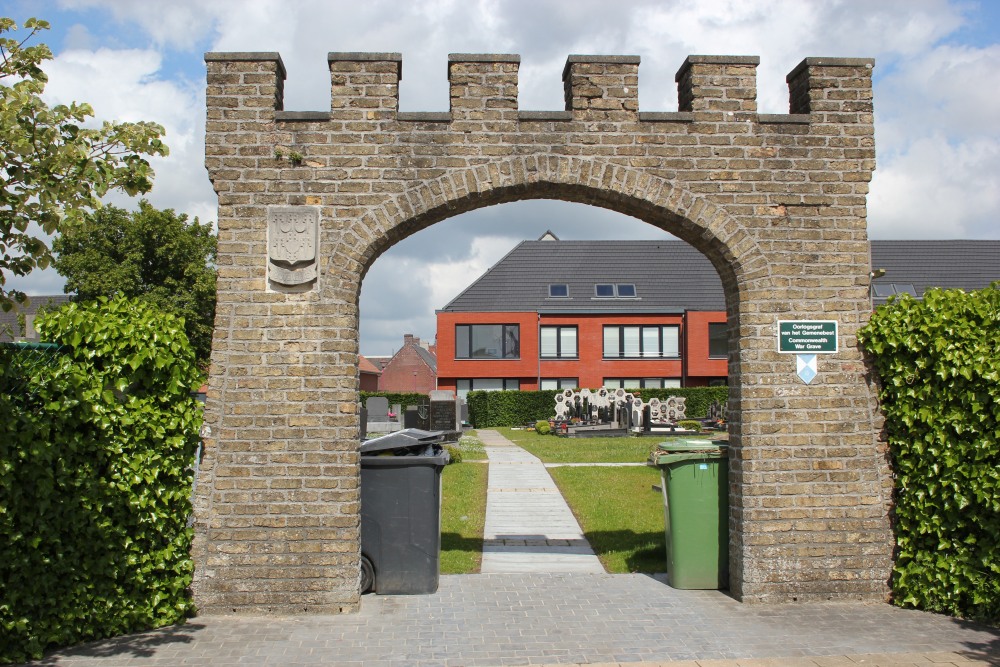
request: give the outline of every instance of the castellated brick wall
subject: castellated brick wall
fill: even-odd
[[[196,496],[196,602],[202,611],[265,613],[352,611],[359,604],[358,299],[362,277],[374,260],[395,242],[443,219],[478,207],[529,198],[551,198],[606,207],[642,219],[695,245],[715,264],[725,287],[731,336],[731,593],[747,602],[884,598],[893,548],[888,516],[890,485],[877,408],[854,337],[870,310],[866,197],[874,162],[871,59],[806,58],[788,77],[791,115],[766,115],[756,112],[756,57],[690,56],[677,72],[678,111],[643,112],[638,109],[638,57],[570,56],[564,71],[566,111],[521,111],[517,104],[518,55],[452,55],[448,67],[452,106],[447,113],[399,113],[400,55],[373,53],[330,53],[331,108],[322,112],[282,111],[283,63],[276,53],[208,53],[206,166],[219,198],[218,304],[207,411],[208,437]],[[795,376],[795,356],[775,352],[779,319],[836,319],[840,326],[839,352],[819,359],[819,376],[808,386]]]

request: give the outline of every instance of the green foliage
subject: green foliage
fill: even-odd
[[[454,445],[445,445],[445,449],[449,454],[449,460],[448,464],[455,464],[463,462],[463,455],[461,450],[458,446]]]
[[[482,554],[486,509],[488,477],[488,464],[469,462],[462,465],[444,467],[441,476],[441,535],[440,574],[470,574],[479,572]]]
[[[0,391],[0,583],[0,662],[40,657],[44,649],[175,623],[194,611],[188,590],[194,572],[189,550],[192,533],[188,526],[194,454],[199,441],[200,407],[190,393],[199,373],[180,320],[141,301],[103,299],[87,305],[73,304],[40,317],[35,324],[43,338],[61,345],[60,351],[20,380],[29,390],[15,397]]]
[[[551,433],[551,427],[548,421],[544,420],[538,420],[535,424],[535,431],[540,434],[545,435]]]
[[[393,405],[400,404],[405,411],[407,406],[414,405],[429,405],[429,397],[425,394],[413,392],[374,392],[360,391],[360,398],[361,404],[364,405],[369,397],[385,397],[389,403],[390,409]]]
[[[470,422],[474,428],[488,428],[529,424],[542,420],[547,420],[554,415],[555,397],[559,390],[544,390],[540,391],[472,391],[468,393],[466,399],[469,409]]]
[[[1000,616],[1000,355],[1000,284],[970,294],[959,290],[929,290],[921,301],[905,296],[879,308],[857,337],[870,355],[879,379],[879,395],[896,478],[895,501],[896,557],[892,584],[897,604],[977,618],[996,619]]]
[[[550,473],[580,524],[586,538],[609,573],[624,573],[637,572],[654,573],[666,571],[666,554],[663,501],[661,494],[653,491],[652,486],[661,482],[659,469],[647,467],[565,467],[549,468]]]
[[[119,295],[147,300],[163,310],[184,317],[187,336],[201,365],[206,367],[210,356],[216,297],[216,273],[213,267],[216,256],[216,239],[210,224],[201,225],[197,218],[189,223],[186,215],[176,215],[173,210],[158,210],[143,199],[134,213],[110,205],[86,217],[80,224],[66,227],[52,243],[57,256],[53,263],[59,273],[67,278],[65,292],[75,292],[79,301]]]
[[[623,436],[612,436],[577,438],[566,438],[540,434],[536,431],[498,427],[498,432],[505,437],[546,463],[641,463],[647,461],[650,453],[669,436],[645,437]],[[703,436],[687,435],[684,439],[699,438]]]
[[[663,400],[673,396],[686,398],[686,416],[690,419],[700,419],[708,417],[710,406],[716,401],[723,405],[727,404],[729,393],[729,387],[695,387],[654,389],[648,388],[630,390],[647,402],[654,397]]]
[[[165,155],[169,152],[160,139],[164,131],[160,125],[146,122],[133,123],[105,122],[101,128],[84,127],[94,114],[90,105],[74,103],[49,107],[41,98],[47,79],[41,65],[53,55],[45,44],[27,45],[40,31],[48,29],[49,23],[32,18],[23,23],[28,34],[20,40],[9,36],[19,28],[10,18],[0,18],[0,153],[4,163],[0,175],[0,285],[0,308],[7,311],[27,298],[21,291],[5,289],[5,270],[15,276],[25,276],[35,268],[46,268],[53,258],[41,232],[47,235],[81,222],[86,211],[101,208],[100,198],[111,190],[121,190],[131,195],[148,192],[152,185],[153,172],[143,155]]]
[[[678,423],[678,427],[682,429],[700,431],[701,429],[701,423],[697,421],[693,420],[680,420]]]
[[[470,391],[466,398],[469,408],[470,420],[474,428],[488,428],[521,425],[551,418],[555,413],[555,396],[560,390],[545,390],[541,391]],[[671,396],[686,397],[686,416],[696,419],[706,417],[711,404],[716,400],[724,404],[728,399],[728,387],[691,387],[687,388],[645,389],[628,390],[648,401],[654,397],[664,400]]]

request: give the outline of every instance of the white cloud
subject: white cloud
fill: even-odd
[[[170,149],[170,156],[150,159],[156,174],[153,190],[146,196],[154,205],[201,217],[203,221],[216,219],[216,200],[203,167],[204,141],[204,83],[161,79],[162,56],[153,50],[115,50],[103,48],[94,51],[78,50],[63,51],[45,67],[50,79],[44,96],[50,104],[86,101],[94,108],[96,120],[138,121],[143,120],[160,123],[165,129],[164,139]],[[119,192],[109,197],[109,202],[131,208],[135,202]]]
[[[158,46],[188,49],[194,46],[210,32],[216,22],[230,12],[235,13],[249,10],[256,2],[245,3],[234,0],[214,0],[210,2],[188,1],[160,2],[136,2],[132,0],[60,0],[61,7],[77,10],[107,10],[119,23],[135,23]]]
[[[1000,170],[1000,146],[997,141],[987,139],[973,140],[953,145],[940,135],[916,141],[884,168],[880,167],[873,180],[869,206],[870,236],[877,238],[897,239],[906,238],[944,239],[963,238],[1000,238],[1000,225],[997,221],[997,213],[1000,209],[1000,184],[996,177]]]

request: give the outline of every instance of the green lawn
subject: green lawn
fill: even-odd
[[[488,465],[483,463],[465,462],[446,466],[442,472],[442,510],[440,570],[442,574],[466,574],[479,572],[480,568],[486,510],[486,498]]]
[[[666,566],[663,503],[661,494],[652,490],[652,484],[660,485],[660,474],[658,468],[642,467],[553,467],[549,471],[578,520],[585,535],[609,573],[642,572],[646,573],[665,572]]]
[[[659,469],[647,467],[585,467],[549,467],[551,474],[607,571],[614,573],[642,572],[651,573],[666,571],[663,508],[662,496],[650,487],[661,484]],[[441,574],[463,574],[480,572],[482,536],[485,519],[488,465],[481,463],[470,463],[468,459],[481,458],[481,443],[467,434],[460,444],[467,462],[446,466],[442,473],[442,539]],[[546,462],[561,463],[629,462],[641,464],[664,438],[642,438],[630,437],[571,439],[500,427],[500,433]]]
[[[586,463],[603,462],[614,463],[631,462],[640,463],[646,461],[650,452],[656,449],[659,443],[670,439],[670,436],[656,437],[615,437],[569,438],[550,435],[541,435],[534,431],[497,428],[495,430],[546,463]],[[687,439],[694,438],[716,439],[721,435],[717,433],[701,436],[682,436]]]

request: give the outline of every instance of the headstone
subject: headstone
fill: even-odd
[[[385,397],[377,396],[372,396],[367,399],[366,404],[369,422],[389,422],[388,416],[389,406],[388,401]]]
[[[414,405],[408,405],[403,414],[403,429],[417,428],[421,428],[418,409],[418,406]]]
[[[457,423],[455,396],[453,392],[446,390],[435,390],[430,392],[430,431],[453,431],[458,430],[461,428]]]

